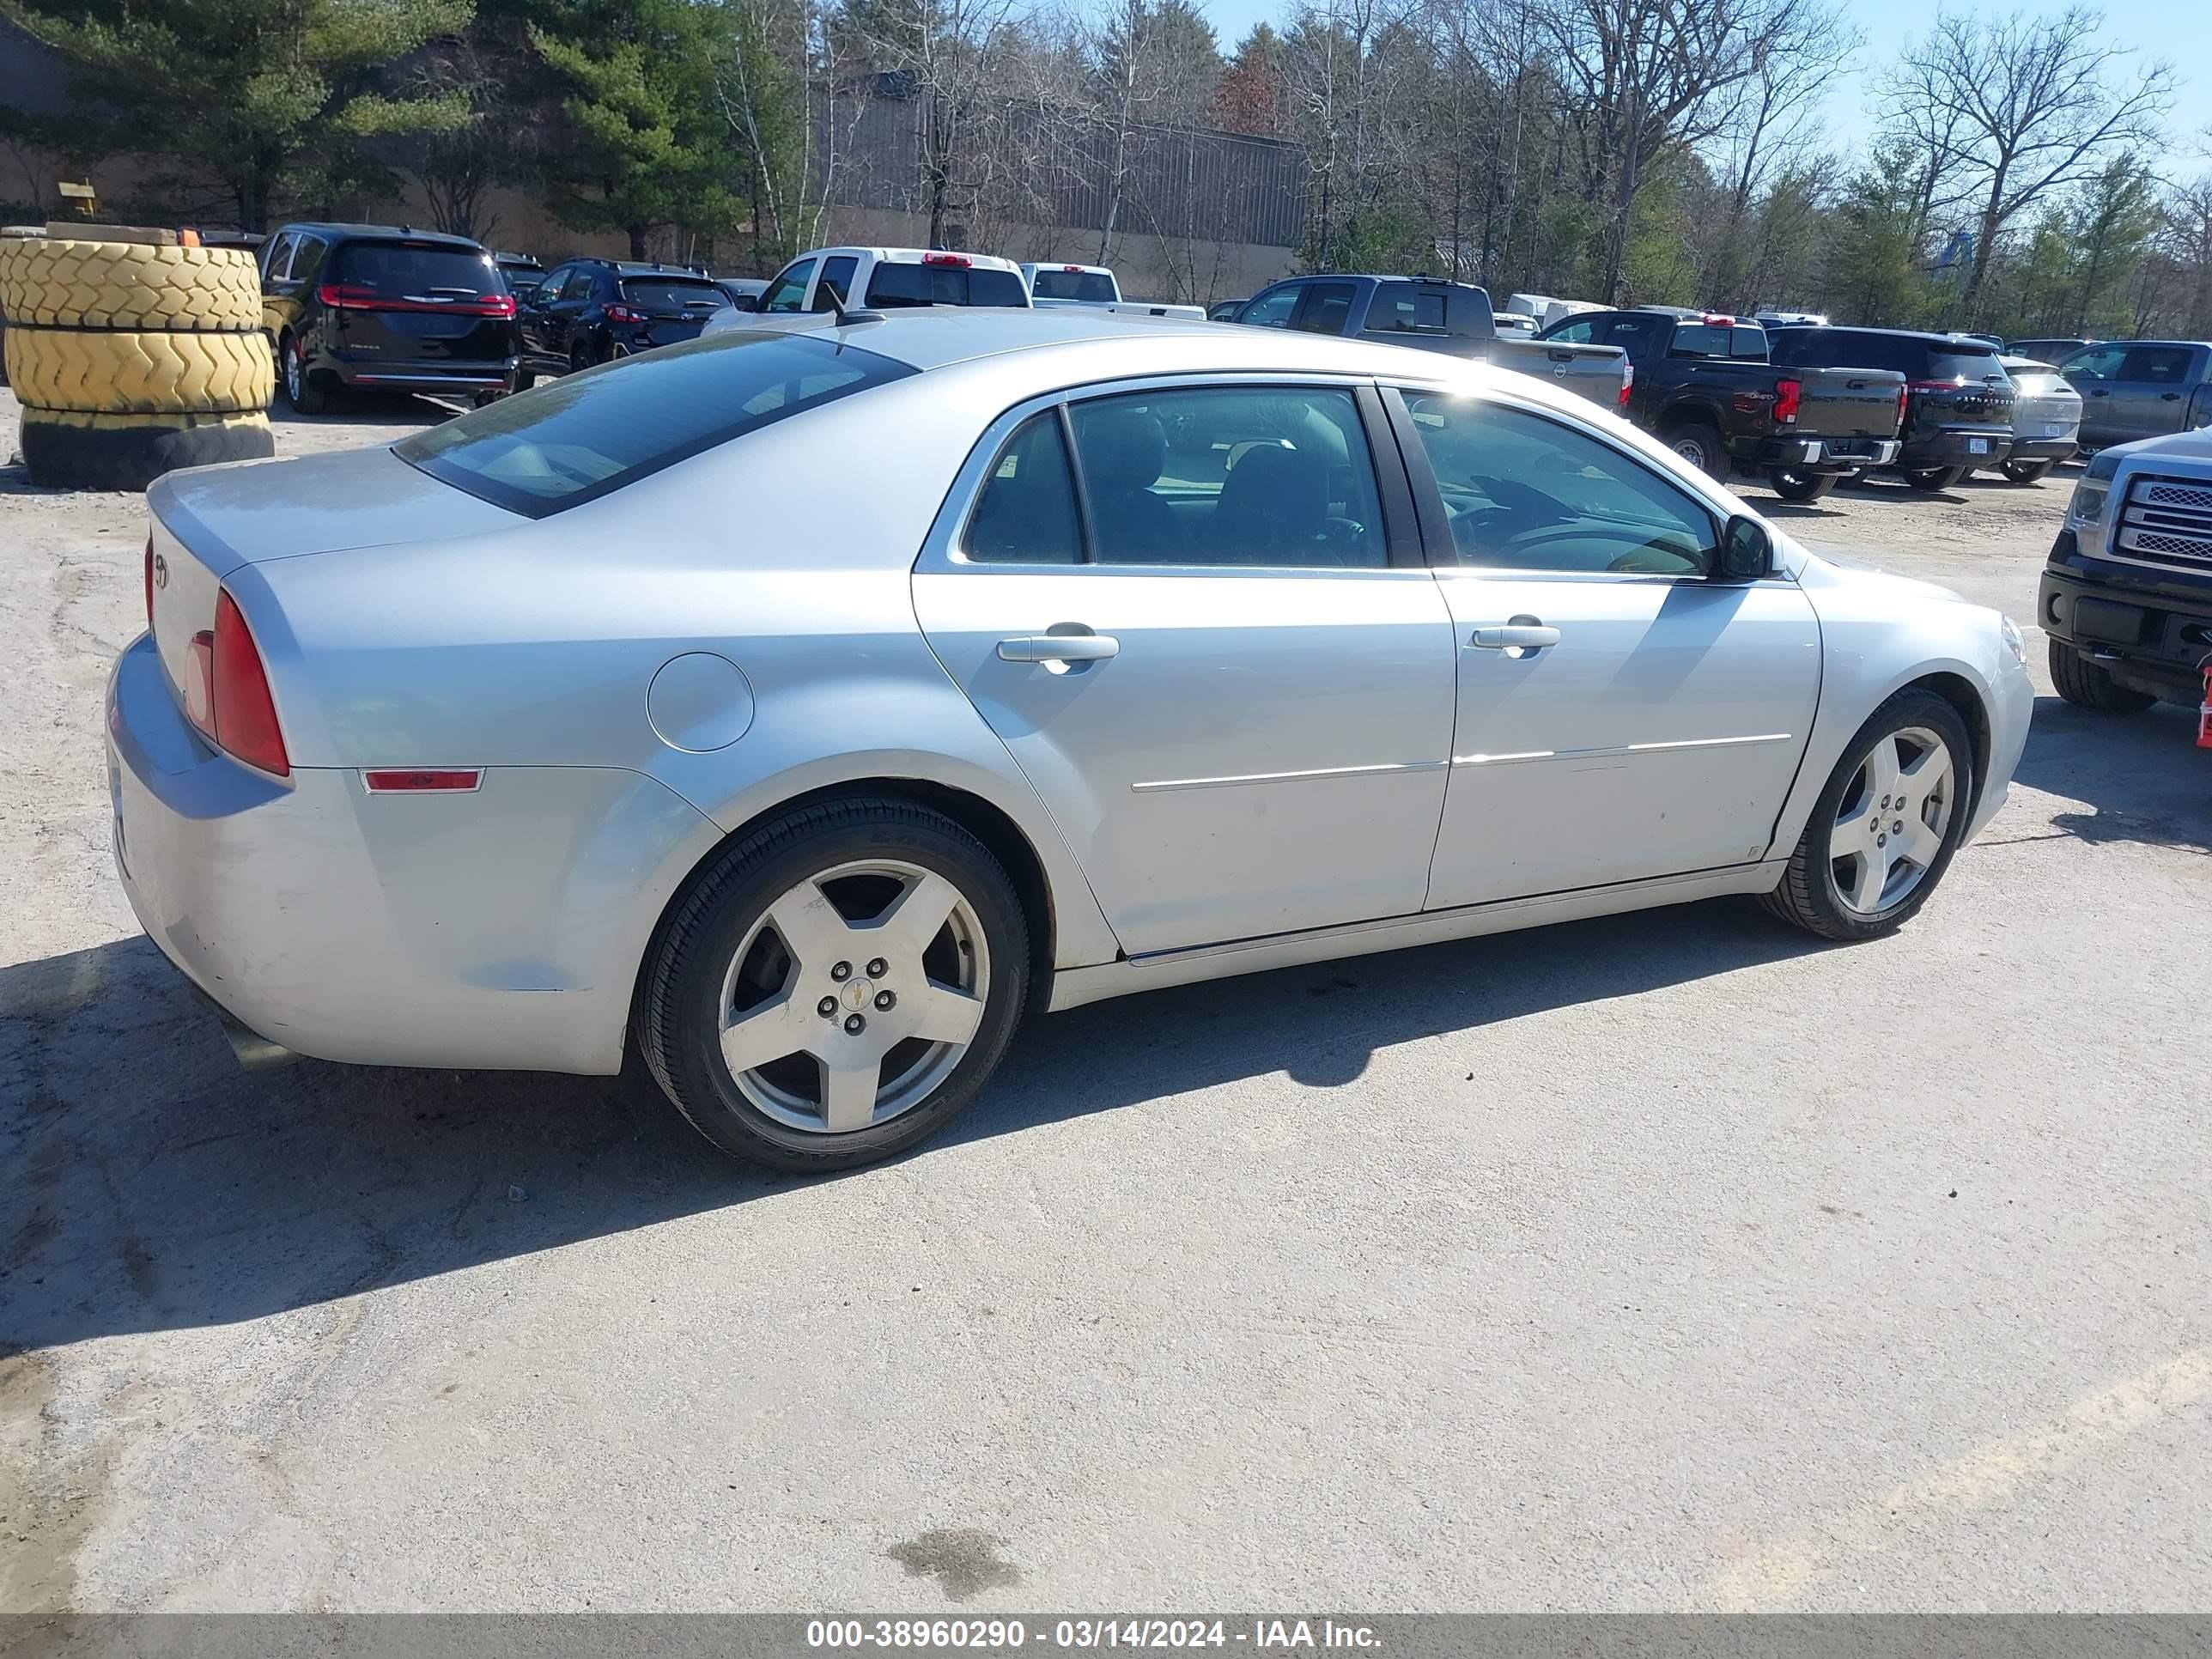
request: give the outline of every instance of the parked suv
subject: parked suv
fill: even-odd
[[[2008,459],[2012,445],[2014,392],[1998,359],[1998,349],[1982,339],[1935,333],[1848,327],[1786,327],[1771,332],[1769,356],[1776,366],[1892,370],[1905,376],[1907,404],[1900,433],[1903,446],[1891,466],[1915,489],[1931,492],[1949,489],[1974,467],[1997,467]]]
[[[2194,430],[2101,450],[2087,465],[2049,556],[2039,597],[2039,618],[2048,635],[2051,674],[2062,697],[2079,706],[2113,713],[2136,712],[2160,700],[2194,707],[2203,696],[2204,666],[2212,658],[2212,431]]]
[[[710,316],[730,302],[727,295],[709,278],[682,269],[595,258],[571,259],[547,275],[523,303],[519,314],[523,356],[520,384],[528,386],[538,374],[567,372],[697,337]]]
[[[2087,450],[2212,425],[2212,345],[2198,342],[2136,341],[2104,343],[2073,353],[2060,365],[2061,372],[2084,399],[2080,443]]]
[[[1701,470],[1724,480],[1736,465],[1763,473],[1778,494],[1792,501],[1812,501],[1828,493],[1841,475],[1893,462],[1905,398],[1903,376],[1893,372],[1854,368],[1778,368],[1770,364],[1767,334],[1761,327],[1731,315],[1658,307],[1580,313],[1555,324],[1540,335],[1541,340],[1619,346],[1634,368],[1627,415]]]
[[[321,413],[341,388],[457,392],[483,400],[512,389],[517,369],[516,306],[486,248],[467,239],[409,228],[318,222],[287,224],[267,238],[261,258],[264,319],[276,353],[280,383],[293,408],[304,414]]]

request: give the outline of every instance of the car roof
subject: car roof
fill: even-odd
[[[943,255],[968,261],[971,266],[1001,270],[1018,275],[1021,268],[1015,262],[1000,257],[955,249],[943,250],[893,246],[835,246],[811,250],[799,258],[824,258],[841,256],[872,258],[879,263],[925,263],[933,256]]]
[[[1982,347],[1994,352],[2000,349],[1984,337],[1961,334],[1845,325],[1831,324],[1823,325],[1805,325],[1807,331],[1878,335],[1911,340],[1932,345],[1953,347],[1966,344]]]
[[[439,244],[471,251],[489,252],[473,240],[427,228],[402,226],[331,222],[292,221],[280,225],[273,234],[292,232],[308,232],[328,239],[399,240]]]

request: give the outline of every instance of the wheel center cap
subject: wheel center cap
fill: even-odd
[[[864,1011],[872,996],[873,988],[871,981],[864,978],[856,977],[846,981],[840,993],[841,1000],[847,1009],[854,1012]]]

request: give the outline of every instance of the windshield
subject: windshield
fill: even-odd
[[[601,496],[643,477],[794,414],[914,374],[913,368],[856,348],[802,336],[728,331],[570,374],[530,392],[507,398],[394,445],[398,458],[453,487],[526,516],[542,517]]]
[[[719,309],[729,301],[722,290],[709,282],[672,277],[625,277],[621,282],[622,296],[632,305],[651,311],[680,313],[689,307],[708,310]]]
[[[986,268],[888,262],[878,263],[870,280],[865,303],[871,307],[905,307],[933,305],[1027,307],[1029,295],[1018,272]]]
[[[485,298],[507,293],[487,252],[434,244],[352,242],[341,246],[337,259],[333,281],[369,291],[380,298],[418,300]]]
[[[1030,285],[1034,297],[1112,304],[1119,299],[1113,277],[1108,275],[1076,270],[1059,270],[1039,268]]]

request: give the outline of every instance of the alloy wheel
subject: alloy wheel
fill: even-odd
[[[305,381],[305,353],[303,344],[295,338],[291,343],[289,349],[283,354],[285,388],[288,398],[296,407],[301,397]]]
[[[1848,909],[1863,916],[1876,915],[1903,901],[1923,882],[1942,853],[1958,792],[1955,763],[1949,746],[1936,732],[1912,725],[1878,738],[1846,788],[1832,830],[1828,851],[1838,896]]]
[[[989,994],[991,966],[983,929],[971,902],[945,877],[899,860],[875,860],[836,866],[800,881],[773,902],[744,936],[723,977],[718,1020],[721,1059],[735,1085],[753,1106],[787,1127],[816,1133],[842,1133],[884,1123],[924,1103],[959,1064],[978,1030]]]

